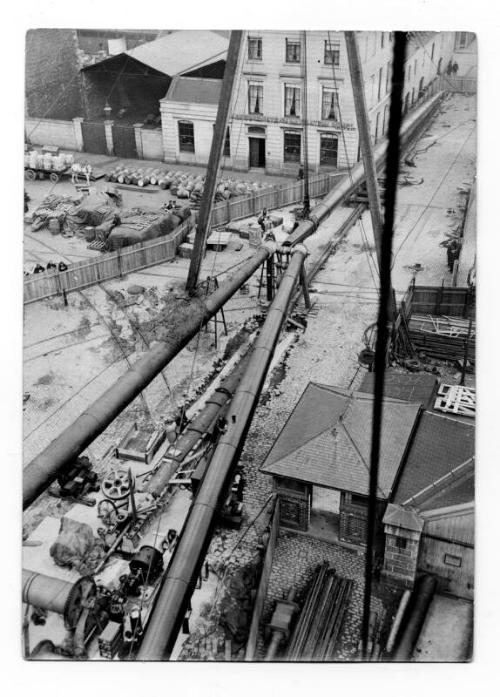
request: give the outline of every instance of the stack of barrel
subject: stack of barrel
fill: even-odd
[[[336,571],[325,562],[316,569],[306,598],[301,612],[287,648],[286,659],[290,661],[327,661],[333,659],[336,645],[341,631],[344,617],[348,604],[354,581],[337,576]]]

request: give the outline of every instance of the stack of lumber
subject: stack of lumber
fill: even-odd
[[[309,590],[300,615],[290,640],[285,659],[292,661],[308,660],[323,661],[332,660],[353,586],[353,581],[337,576],[335,570],[330,568],[326,562],[318,567],[311,582]]]
[[[413,314],[408,322],[409,336],[414,348],[418,352],[423,351],[426,355],[445,360],[456,360],[464,357],[465,343],[469,343],[467,351],[469,360],[475,361],[475,338],[476,330],[474,321],[472,321],[470,335],[468,339],[469,325],[469,320],[455,317]]]

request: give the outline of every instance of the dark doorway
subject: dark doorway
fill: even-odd
[[[135,133],[134,127],[130,126],[112,125],[113,141],[114,154],[118,157],[129,158],[136,158],[137,156]]]
[[[249,168],[265,168],[265,144],[266,142],[264,138],[259,138],[249,137]]]
[[[95,123],[84,121],[82,125],[83,150],[88,153],[103,154],[108,154],[106,140],[104,122],[95,122]]]

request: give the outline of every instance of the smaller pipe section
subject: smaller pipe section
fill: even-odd
[[[222,414],[232,398],[248,362],[249,357],[245,356],[231,373],[214,392],[203,409],[187,427],[183,434],[169,447],[165,454],[164,458],[170,466],[161,465],[144,486],[144,491],[156,497],[160,496],[167,486],[172,475],[172,470],[179,467],[188,454],[211,429],[216,419]]]
[[[421,579],[415,598],[413,607],[396,650],[393,656],[392,660],[396,662],[405,662],[410,660],[417,641],[422,628],[431,602],[437,586],[437,581],[435,577],[427,575]]]
[[[386,650],[389,654],[392,652],[397,634],[399,630],[403,616],[409,601],[411,595],[411,591],[407,589],[404,592],[401,598],[396,615],[393,622],[389,635],[386,646]]]

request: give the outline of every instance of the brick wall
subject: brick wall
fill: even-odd
[[[56,119],[70,119],[83,113],[81,93],[81,81],[77,56],[76,32],[68,29],[32,29],[26,33],[25,88],[26,92],[26,116]]]
[[[383,573],[407,587],[413,587],[417,569],[417,564],[419,549],[420,533],[391,526],[386,525],[385,530],[386,535]]]
[[[25,124],[25,131],[26,141],[36,146],[51,145],[57,146],[69,150],[79,150],[77,141],[75,137],[75,128],[72,121],[53,120],[43,119],[26,119]]]

